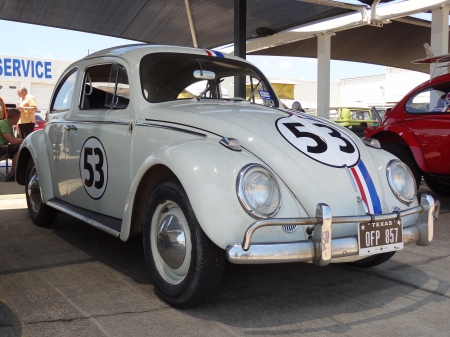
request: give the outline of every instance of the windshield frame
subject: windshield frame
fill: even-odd
[[[157,57],[162,58],[177,58],[175,57],[184,58],[188,58],[196,60],[212,62],[222,62],[248,69],[254,72],[261,79],[261,83],[265,83],[268,90],[273,100],[275,108],[280,106],[280,101],[273,88],[270,82],[262,72],[256,67],[250,63],[244,62],[239,60],[223,57],[213,57],[205,55],[186,53],[160,52],[157,53],[151,53],[144,56],[141,59],[139,67],[139,78],[141,93],[144,99],[148,102],[152,104],[156,104],[160,103],[169,102],[182,101],[177,99],[173,100],[168,100],[160,102],[153,102],[147,98],[143,88],[145,88],[144,81],[144,64],[148,59]],[[223,98],[223,97],[219,100],[230,100],[227,98]],[[216,81],[221,78],[217,77],[213,80]],[[195,77],[192,75],[193,79]],[[260,105],[257,103],[253,103],[256,104]]]

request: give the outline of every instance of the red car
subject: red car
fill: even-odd
[[[35,122],[34,131],[38,130],[43,129],[46,123],[44,119],[40,116],[39,115],[35,115]]]
[[[415,177],[418,187],[422,176],[430,189],[441,195],[450,195],[450,74],[446,74],[424,82],[409,93],[394,107],[387,111],[379,127],[369,127],[365,130],[364,138],[373,138],[378,139],[383,149],[395,155],[409,166]]]

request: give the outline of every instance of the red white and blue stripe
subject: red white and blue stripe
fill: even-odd
[[[371,214],[382,214],[381,203],[377,192],[375,186],[367,169],[362,160],[360,160],[358,164],[350,169],[355,180],[361,195],[362,200],[365,202],[368,207]]]
[[[220,52],[217,51],[204,49],[204,50],[207,54],[208,56],[212,56],[224,58],[224,54]]]

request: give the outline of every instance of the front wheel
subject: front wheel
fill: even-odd
[[[196,218],[185,191],[178,180],[173,177],[164,180],[157,185],[149,197],[147,202],[143,232],[143,240],[146,263],[155,283],[155,291],[168,303],[179,308],[186,308],[195,306],[200,304],[212,296],[219,288],[223,273],[225,262],[225,253],[210,240],[203,231]]]
[[[435,178],[425,174],[424,179],[428,187],[434,192],[440,195],[445,196],[450,196],[450,179],[439,178]]]
[[[25,190],[26,198],[29,214],[33,222],[34,223],[39,226],[47,226],[52,225],[58,213],[57,210],[46,205],[42,202],[40,186],[38,173],[34,162],[31,157],[27,165],[26,174],[26,181]]]

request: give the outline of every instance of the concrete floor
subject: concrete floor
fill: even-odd
[[[64,214],[59,215],[53,227],[41,228],[33,225],[27,213],[23,187],[13,183],[0,182],[0,336],[134,336],[325,336],[450,336],[450,198],[440,198],[442,207],[434,242],[428,247],[408,246],[383,265],[368,269],[358,269],[345,265],[334,265],[319,267],[309,264],[296,264],[245,266],[228,264],[219,293],[203,306],[187,310],[172,309],[154,294],[152,280],[146,269],[140,236],[125,243]],[[419,192],[430,192],[425,185]]]

